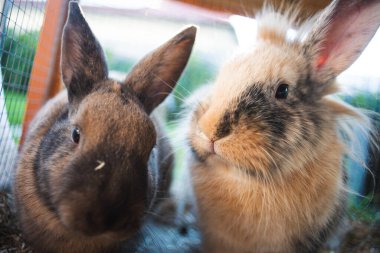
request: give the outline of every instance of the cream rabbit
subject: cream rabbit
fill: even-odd
[[[380,1],[339,0],[333,2],[314,19],[298,26],[298,34],[291,39],[286,32],[297,25],[290,13],[282,14],[269,10],[263,11],[258,18],[258,30],[257,41],[251,51],[236,56],[222,67],[216,80],[207,93],[203,92],[199,103],[195,103],[189,117],[188,143],[192,154],[190,168],[199,216],[199,223],[204,237],[203,252],[314,252],[339,222],[345,205],[345,175],[342,160],[347,148],[339,134],[341,118],[348,117],[368,123],[358,110],[324,96],[336,92],[335,77],[355,61],[375,33],[380,23]],[[310,29],[306,28],[313,23]]]

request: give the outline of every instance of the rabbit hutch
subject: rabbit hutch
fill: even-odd
[[[103,49],[108,64],[109,76],[122,81],[138,60],[188,25],[198,26],[195,44],[190,58],[174,90],[154,112],[162,118],[173,147],[175,159],[170,191],[178,203],[168,202],[149,218],[136,235],[123,246],[124,252],[200,252],[201,236],[197,226],[196,209],[191,204],[180,200],[190,197],[181,180],[185,176],[186,156],[182,141],[183,127],[180,122],[185,113],[183,109],[188,97],[201,87],[213,83],[223,64],[238,51],[248,49],[254,42],[257,24],[255,16],[263,7],[265,2],[275,8],[282,9],[289,5],[297,5],[300,21],[308,19],[330,4],[330,0],[317,1],[305,0],[294,1],[228,0],[141,0],[137,1],[109,0],[80,0],[79,2],[88,23]],[[61,40],[69,9],[70,0],[0,0],[0,55],[1,59],[0,80],[0,252],[33,252],[23,237],[19,228],[13,194],[14,176],[29,125],[40,108],[64,88],[61,70]],[[359,129],[354,129],[353,134],[358,135],[355,151],[356,160],[346,157],[344,161],[348,177],[347,188],[348,194],[347,209],[342,228],[323,247],[322,252],[380,252],[380,151],[366,139]],[[354,64],[336,78],[342,89],[335,96],[353,106],[363,108],[373,120],[375,141],[379,137],[380,121],[380,73],[378,69],[380,50],[380,34],[378,30],[363,53]]]

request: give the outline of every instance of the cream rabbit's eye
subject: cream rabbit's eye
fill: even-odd
[[[286,84],[283,83],[279,85],[276,91],[275,97],[277,98],[275,99],[286,99],[288,95],[288,90],[289,86],[290,85]]]
[[[74,143],[78,144],[80,140],[80,130],[78,128],[74,128],[72,131],[72,139]]]

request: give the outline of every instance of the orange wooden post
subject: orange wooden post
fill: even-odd
[[[24,140],[30,122],[43,104],[60,90],[61,86],[60,62],[61,37],[67,15],[69,0],[47,0],[45,8],[45,15],[40,34],[29,83],[27,94],[27,103],[24,118],[22,137],[21,136],[20,148]]]

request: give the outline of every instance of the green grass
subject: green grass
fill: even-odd
[[[39,31],[32,31],[25,33],[19,33],[12,29],[9,29],[3,43],[3,51],[1,57],[1,62],[3,82],[3,87],[12,89],[14,87],[25,87],[29,82],[31,70],[32,68],[39,35]]]
[[[105,51],[108,67],[111,70],[123,72],[127,72],[132,68],[135,63],[135,61],[134,60],[123,57],[121,57],[114,53],[111,49],[107,48],[105,48]]]
[[[26,103],[26,94],[22,92],[12,91],[5,91],[5,101],[7,112],[9,124],[12,126],[18,125],[22,125],[25,111]]]
[[[26,92],[21,92],[14,89],[22,89],[26,90],[29,80],[39,35],[39,31],[32,31],[25,33],[19,33],[13,29],[6,30],[6,36],[2,44],[3,46],[3,51],[1,57],[2,88],[5,90],[5,102],[9,124],[12,126],[22,125],[25,111],[26,101]]]

